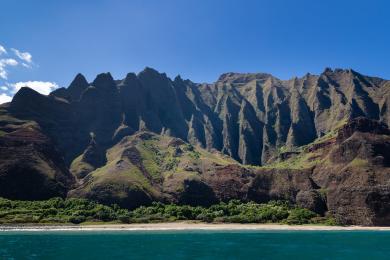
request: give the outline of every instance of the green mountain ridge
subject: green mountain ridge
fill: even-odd
[[[56,90],[47,97],[27,88],[22,88],[10,103],[0,106],[0,196],[12,199],[45,199],[57,196],[64,197],[86,198],[105,204],[116,204],[129,209],[157,202],[208,206],[223,201],[237,200],[263,203],[272,200],[285,200],[311,210],[321,215],[333,215],[340,224],[386,225],[390,223],[387,205],[390,189],[387,182],[390,164],[389,117],[388,107],[390,94],[389,82],[382,79],[364,76],[352,70],[327,69],[319,76],[307,74],[303,77],[284,81],[267,74],[224,73],[214,84],[198,84],[177,77],[172,80],[152,69],[147,68],[139,74],[129,73],[124,80],[115,81],[109,73],[99,74],[91,84],[79,73],[69,87]]]

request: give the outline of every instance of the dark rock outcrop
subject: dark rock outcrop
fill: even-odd
[[[338,131],[337,140],[340,144],[342,142],[351,136],[356,132],[367,133],[382,135],[390,135],[390,131],[388,127],[385,123],[373,120],[363,117],[359,117],[352,120],[349,122]]]
[[[296,197],[296,201],[297,205],[301,207],[306,208],[321,215],[324,215],[327,210],[326,200],[323,195],[321,195],[320,191],[316,190],[312,189],[314,190],[302,190],[298,193]]]
[[[23,200],[32,200],[47,199],[53,197],[65,197],[68,191],[71,187],[74,181],[72,176],[69,172],[60,154],[56,149],[50,139],[42,133],[36,125],[29,125],[25,128],[19,129],[9,134],[0,137],[0,197]]]
[[[216,203],[218,201],[214,193],[213,189],[209,187],[206,183],[198,180],[184,180],[184,186],[183,191],[178,194],[178,202],[181,204],[197,206],[197,205],[204,206],[209,206]]]

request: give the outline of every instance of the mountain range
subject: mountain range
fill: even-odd
[[[307,74],[300,78],[281,80],[266,73],[224,73],[214,84],[197,83],[177,77],[173,80],[151,68],[146,68],[138,74],[130,73],[122,80],[114,80],[109,72],[100,74],[90,83],[79,73],[67,88],[59,88],[46,97],[29,88],[20,89],[11,102],[0,106],[0,196],[12,199],[44,199],[56,196],[87,198],[108,204],[116,203],[130,209],[156,201],[205,206],[221,201],[236,199],[261,202],[280,199],[301,205],[321,214],[331,214],[342,224],[390,225],[390,132],[387,126],[390,122],[390,81],[363,75],[351,69],[326,69],[319,75]]]

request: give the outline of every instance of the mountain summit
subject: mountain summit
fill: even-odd
[[[76,196],[92,198],[107,203],[118,202],[129,208],[149,203],[154,200],[194,203],[201,194],[198,200],[203,206],[216,201],[235,198],[260,201],[272,199],[286,198],[294,202],[313,199],[312,194],[318,194],[320,188],[332,188],[334,193],[329,193],[328,198],[344,195],[331,184],[334,172],[344,174],[347,181],[356,182],[345,175],[345,170],[356,171],[357,157],[374,175],[379,166],[382,171],[369,187],[385,184],[381,179],[388,170],[388,133],[385,126],[390,124],[390,81],[364,75],[349,69],[325,69],[321,75],[307,74],[300,78],[281,80],[267,73],[225,73],[213,84],[200,84],[176,77],[174,81],[150,67],[137,74],[129,73],[124,80],[114,80],[109,72],[100,74],[90,83],[79,73],[68,88],[61,88],[46,96],[23,87],[9,104],[0,105],[0,196],[19,199],[36,199],[54,196]],[[320,201],[318,207],[340,215],[345,222],[362,223],[362,216],[349,220],[336,210],[337,204],[333,201]],[[293,178],[288,192],[275,178]],[[366,214],[372,223],[384,221],[369,209]],[[360,179],[362,201],[368,191],[367,182]],[[219,180],[230,181],[231,190],[227,189]],[[256,171],[244,165],[264,166]],[[378,194],[387,194],[387,189],[381,189]]]
[[[147,67],[137,75],[130,73],[122,80],[114,81],[109,73],[99,74],[91,84],[79,73],[68,88],[54,91],[49,97],[41,97],[49,100],[54,107],[61,107],[69,111],[57,117],[69,117],[67,121],[61,121],[63,128],[68,129],[77,125],[79,130],[69,132],[74,136],[73,140],[82,140],[70,151],[65,151],[70,160],[83,151],[88,143],[89,133],[94,132],[101,142],[109,145],[118,128],[125,125],[134,131],[147,130],[160,134],[167,134],[177,137],[208,150],[219,150],[244,164],[265,165],[273,160],[278,150],[284,147],[290,148],[307,144],[335,128],[342,122],[361,116],[390,123],[390,114],[388,110],[390,99],[390,82],[379,78],[365,76],[350,69],[325,69],[321,75],[308,74],[301,78],[294,78],[290,80],[282,80],[265,73],[227,73],[220,76],[217,82],[210,84],[198,84],[178,77],[173,81],[164,74]],[[23,108],[14,109],[14,101],[9,108],[14,114],[23,113],[26,119],[36,119],[38,122],[44,118],[34,118],[34,110],[25,104]],[[51,134],[56,140],[56,128]],[[57,140],[61,148],[63,141]]]

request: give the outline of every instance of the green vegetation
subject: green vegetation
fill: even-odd
[[[309,152],[301,151],[301,152],[285,160],[279,160],[271,164],[270,164],[263,166],[263,168],[278,169],[307,169],[312,167],[320,163],[325,163],[323,162],[325,161],[320,158],[320,154],[316,152]]]
[[[193,160],[199,160],[201,156],[200,152],[196,150],[195,150],[194,146],[193,146],[190,144],[186,144],[184,148],[184,150],[188,152],[189,157]]]
[[[338,123],[329,131],[324,135],[316,139],[312,142],[308,144],[297,147],[291,147],[283,146],[277,147],[276,151],[276,158],[280,157],[284,153],[294,153],[296,154],[291,154],[290,158],[284,159],[277,159],[272,163],[266,165],[261,168],[282,169],[308,169],[316,165],[328,163],[326,158],[322,156],[323,154],[322,150],[316,151],[309,151],[311,147],[330,141],[336,138],[339,130],[341,128],[347,123],[348,119],[343,119],[336,122]],[[364,163],[360,161],[361,162],[354,162],[358,165]]]
[[[185,205],[180,206],[176,205],[166,205],[159,203],[155,203],[151,206],[147,207],[141,207],[131,212],[130,222],[161,222],[181,220],[196,220],[204,222],[244,223],[274,223],[297,224],[325,224],[330,223],[329,219],[320,217],[310,210],[295,207],[285,202],[276,201],[272,201],[266,204],[258,204],[253,202],[243,203],[237,200],[233,200],[228,203],[220,203],[207,208],[201,207],[196,207]]]
[[[25,223],[71,223],[78,224],[87,221],[113,221],[118,219],[123,215],[128,214],[128,211],[115,206],[110,207],[83,199],[70,199],[64,200],[60,198],[54,198],[44,201],[17,201],[0,198],[0,223],[6,224]]]
[[[368,160],[363,159],[359,158],[356,158],[352,161],[351,161],[349,165],[356,168],[360,168],[367,167],[369,164]]]
[[[182,221],[186,220],[206,222],[245,223],[274,223],[297,224],[323,224],[334,225],[335,223],[333,219],[321,217],[309,210],[293,206],[285,202],[276,201],[272,201],[266,204],[258,204],[253,202],[243,203],[237,200],[233,200],[228,203],[220,203],[207,208],[184,205],[164,204],[155,202],[150,206],[143,206],[131,211],[119,208],[117,205],[107,206],[83,199],[68,199],[54,198],[44,201],[17,201],[0,198],[0,224],[36,223],[48,224],[61,223],[71,223],[75,224],[86,223],[112,222],[123,223],[141,223]]]
[[[85,177],[88,173],[88,182],[77,188],[72,197],[77,197],[82,198],[90,196],[96,198],[96,191],[101,190],[108,190],[113,198],[123,199],[128,195],[127,191],[135,189],[146,193],[154,198],[158,198],[162,196],[161,189],[157,186],[163,183],[169,183],[165,186],[171,189],[167,192],[181,192],[184,180],[189,179],[198,178],[203,165],[221,165],[236,164],[237,162],[230,158],[217,152],[209,152],[201,148],[185,143],[178,139],[167,136],[162,136],[147,132],[140,132],[132,136],[128,136],[114,146],[106,151],[107,163],[103,166],[95,169],[82,160],[83,155],[81,155],[72,162],[71,169],[71,173],[80,179]]]
[[[153,179],[157,180],[162,177],[161,176],[161,172],[160,167],[164,162],[165,157],[167,156],[165,152],[156,145],[157,140],[155,139],[150,139],[152,140],[147,140],[137,146],[142,158],[142,162],[144,166],[149,173],[153,178]]]

